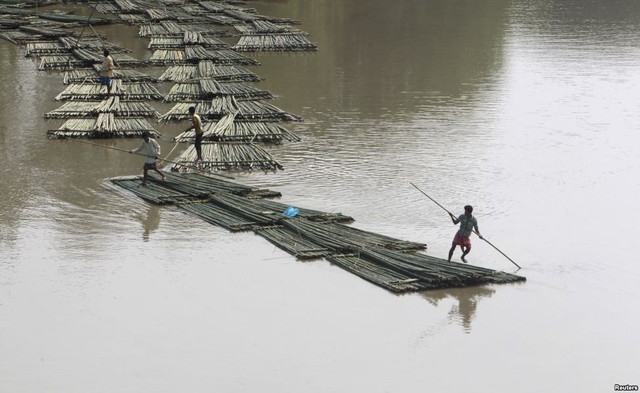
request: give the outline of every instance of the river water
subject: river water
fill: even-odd
[[[635,246],[636,201],[640,188],[640,40],[640,4],[632,0],[596,1],[497,0],[488,2],[283,0],[250,3],[262,14],[297,19],[319,52],[249,54],[262,63],[250,69],[266,79],[258,84],[278,96],[274,104],[305,119],[289,126],[303,141],[268,148],[286,170],[235,174],[237,182],[282,191],[284,203],[354,216],[356,227],[428,245],[427,254],[445,258],[455,229],[445,212],[410,185],[410,181],[454,213],[472,203],[484,237],[524,268],[519,270],[488,244],[475,237],[469,260],[474,264],[527,276],[527,283],[394,295],[324,261],[300,262],[252,233],[230,233],[173,208],[152,206],[108,185],[107,178],[140,173],[141,158],[72,141],[48,141],[46,131],[60,124],[43,120],[43,114],[62,105],[53,98],[64,89],[60,74],[37,71],[37,63],[24,57],[24,48],[0,41],[0,152],[0,392],[366,392],[504,392],[613,391],[615,384],[640,384],[637,356],[640,350],[638,305],[640,265]],[[96,27],[111,40],[134,50],[133,57],[148,58],[151,54],[133,26]],[[165,154],[173,147],[172,138],[189,124],[157,124]],[[135,139],[103,142],[124,150],[138,145]],[[162,112],[171,105],[152,103]],[[166,94],[171,85],[157,85]]]

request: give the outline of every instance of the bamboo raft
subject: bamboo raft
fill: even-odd
[[[161,135],[143,118],[117,118],[114,113],[100,113],[96,118],[86,119],[68,119],[59,129],[49,130],[47,133],[50,139],[83,138],[90,138],[94,139],[101,138],[109,138],[122,137],[126,138],[141,137],[142,133],[146,131],[154,138]]]
[[[196,23],[182,24],[172,21],[163,21],[158,24],[146,24],[141,26],[137,34],[141,37],[164,36],[180,36],[187,32],[191,32],[200,33],[209,36],[228,36],[231,34],[226,31],[215,29],[208,25],[203,23]]]
[[[121,79],[112,79],[112,86],[111,94],[126,100],[161,100],[163,97],[156,87],[146,82],[137,82],[125,84]],[[57,100],[92,100],[105,98],[107,94],[107,87],[101,84],[89,83],[82,83],[80,84],[70,84],[60,93],[54,98]]]
[[[233,26],[237,31],[243,35],[258,34],[273,34],[286,33],[307,34],[307,33],[291,27],[292,26],[273,23],[269,21],[263,20],[255,20],[248,24],[235,25]]]
[[[174,65],[192,63],[197,63],[204,60],[209,60],[216,64],[239,65],[259,65],[260,63],[256,60],[242,55],[231,49],[224,49],[210,50],[198,45],[196,46],[187,46],[183,49],[159,49],[154,51],[149,61],[152,64],[157,66],[162,65]]]
[[[198,32],[185,32],[182,37],[177,36],[175,37],[152,37],[148,45],[148,49],[154,50],[155,49],[175,49],[184,48],[188,45],[199,45],[208,49],[226,49],[230,48],[230,45],[223,41],[215,37],[210,37]]]
[[[203,100],[209,100],[215,97],[222,96],[232,96],[239,100],[271,99],[275,97],[268,91],[259,89],[253,86],[243,82],[219,82],[212,79],[198,79],[185,83],[178,83],[173,86],[164,98],[166,102]]]
[[[237,120],[261,120],[284,121],[297,122],[302,120],[300,117],[286,112],[271,104],[260,101],[238,101],[232,96],[222,96],[214,98],[210,101],[192,102],[182,102],[175,105],[167,112],[160,116],[160,120],[166,121],[179,120],[185,120],[189,118],[188,108],[194,106],[196,110],[203,120],[218,120],[230,113],[234,113]]]
[[[510,283],[525,281],[525,277],[466,264],[451,262],[421,253],[426,248],[426,244],[407,241],[358,229],[344,224],[354,219],[339,213],[325,213],[301,208],[296,218],[288,218],[283,213],[288,205],[268,200],[269,194],[250,196],[251,188],[208,176],[193,174],[177,174],[166,172],[166,182],[151,174],[148,186],[141,187],[141,175],[109,179],[114,184],[149,202],[163,205],[172,204],[194,216],[231,231],[252,231],[300,260],[324,258],[337,266],[387,290],[398,293],[456,287]]]
[[[250,171],[255,170],[272,171],[284,169],[281,164],[265,149],[257,145],[245,143],[213,142],[215,143],[202,143],[202,161],[198,163],[197,168],[208,170],[237,170]],[[177,159],[173,169],[180,172],[193,170],[195,161],[197,154],[194,145],[190,145]]]
[[[304,34],[286,33],[272,34],[254,34],[241,36],[237,44],[232,47],[234,50],[241,51],[318,51],[317,46],[309,41],[308,37]]]
[[[219,121],[214,122],[203,123],[203,141],[210,141],[233,142],[254,142],[281,143],[282,141],[295,142],[299,142],[300,138],[276,122],[248,121],[235,120],[235,114],[228,114]],[[193,143],[195,136],[195,131],[191,129],[176,136],[173,141],[183,143]]]
[[[94,117],[101,113],[113,113],[119,117],[143,117],[145,118],[158,117],[159,113],[146,102],[132,101],[121,101],[117,95],[101,101],[68,101],[58,108],[45,114],[45,119],[60,119],[77,118]]]
[[[94,68],[86,68],[72,69],[63,73],[63,84],[78,83],[99,83],[100,81],[98,70],[100,65],[94,65]],[[158,82],[157,78],[151,76],[133,69],[114,69],[114,81],[118,79],[129,82]]]
[[[263,79],[242,66],[236,65],[218,65],[210,60],[201,61],[196,65],[181,65],[168,67],[164,73],[159,77],[159,81],[185,82],[197,79],[206,78],[210,78],[221,81],[259,81]]]

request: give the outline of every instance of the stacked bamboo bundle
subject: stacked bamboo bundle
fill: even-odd
[[[114,113],[100,113],[96,118],[84,119],[69,119],[60,127],[47,133],[51,139],[74,138],[102,138],[125,137],[140,137],[144,131],[149,133],[154,137],[158,137],[159,133],[143,118],[117,118]]]
[[[291,142],[299,142],[300,138],[276,122],[248,121],[235,120],[235,114],[228,114],[217,122],[208,122],[203,124],[203,140],[208,141],[235,142],[257,142],[280,143],[284,140]],[[195,138],[195,132],[191,129],[176,136],[174,140],[178,142],[189,143],[193,142]]]
[[[20,31],[4,31],[0,33],[0,37],[16,45],[24,45],[29,42],[34,41],[41,40],[45,38],[40,35],[27,34],[27,33]]]
[[[222,12],[226,15],[238,20],[242,21],[249,22],[262,19],[263,17],[259,15],[254,12],[249,12],[252,10],[236,8],[236,9],[231,8],[227,8]]]
[[[60,28],[59,25],[52,25],[48,26],[40,25],[26,25],[24,26],[20,26],[19,29],[24,32],[39,36],[40,37],[55,38],[72,35],[73,33],[67,30]]]
[[[134,14],[132,13],[144,13],[149,4],[145,3],[141,4],[141,3],[137,1],[123,0],[113,0],[114,2],[119,8],[122,12]]]
[[[102,101],[68,101],[58,108],[45,114],[45,119],[61,119],[90,117],[96,116],[100,113],[112,113],[122,117],[158,117],[159,113],[147,103],[143,102],[129,101],[120,101],[119,97],[115,96]]]
[[[76,83],[99,83],[99,72],[98,74],[99,65],[94,65],[94,68],[85,68],[73,69],[65,72],[63,76],[63,84]],[[157,78],[151,76],[133,69],[114,69],[114,77],[112,80],[120,79],[131,82],[157,82]]]
[[[153,8],[145,10],[145,14],[149,17],[149,19],[153,21],[157,21],[172,20],[176,18],[173,10]]]
[[[150,24],[146,25],[141,25],[138,34],[141,37],[160,36],[169,35],[169,33],[164,26],[156,24]]]
[[[234,96],[237,100],[266,99],[271,99],[275,97],[268,91],[259,89],[253,86],[243,82],[218,82],[212,79],[208,78],[206,79],[198,79],[185,83],[177,83],[171,88],[169,93],[165,96],[164,100],[170,102],[190,100],[190,101],[211,99],[218,96]]]
[[[58,40],[63,46],[69,50],[77,48],[82,48],[98,52],[101,54],[104,49],[108,49],[112,53],[121,53],[130,52],[132,51],[118,44],[106,41],[104,41],[99,37],[60,37]]]
[[[156,87],[148,83],[130,83],[125,85],[121,79],[112,79],[111,94],[125,99],[138,100],[159,100],[163,97]],[[68,86],[54,99],[58,100],[87,100],[103,98],[107,93],[107,87],[100,84],[86,83],[80,84],[72,84]]]
[[[34,41],[26,43],[26,48],[25,57],[36,57],[45,54],[52,54],[67,53],[68,51],[63,45],[56,41]]]
[[[317,51],[317,46],[309,41],[306,35],[302,34],[285,33],[283,34],[254,34],[241,36],[237,44],[233,46],[233,49],[239,51]]]
[[[101,50],[91,50],[82,48],[72,49],[73,55],[80,61],[87,64],[99,64],[104,60],[104,56]],[[136,67],[145,66],[146,62],[134,58],[125,53],[113,53],[111,54],[117,66],[125,66]]]
[[[394,292],[400,292],[480,285],[487,284],[513,283],[526,280],[524,277],[471,265],[452,263],[445,260],[417,253],[406,253],[379,248],[365,248],[356,256],[331,256],[326,258],[331,262],[375,284]]]
[[[74,58],[70,55],[44,55],[39,57],[39,61],[38,70],[66,70],[78,67],[86,66],[87,64],[84,62]]]
[[[188,102],[178,103],[167,112],[160,117],[160,120],[168,121],[175,120],[184,120],[188,118],[188,108],[192,106],[196,107],[196,111],[204,120],[211,119],[219,119],[230,113],[235,113],[236,119],[245,120],[275,120],[290,121],[294,122],[303,120],[298,116],[285,112],[273,105],[262,101],[238,101],[232,96],[221,96],[205,102]]]
[[[224,64],[247,65],[261,65],[258,61],[252,58],[242,55],[231,49],[218,49],[210,52],[213,52],[215,61],[218,64]]]
[[[202,143],[202,162],[199,162],[197,168],[204,169],[227,170],[257,170],[274,171],[278,169],[283,169],[282,165],[277,162],[274,157],[263,148],[252,144],[238,143]],[[180,155],[173,169],[179,171],[188,171],[194,169],[194,164],[197,154],[193,145],[191,145]]]
[[[185,65],[171,66],[159,77],[158,81],[186,82],[191,80],[203,78],[212,78],[221,81],[259,81],[263,79],[242,66],[236,65],[218,65],[209,60],[204,60],[195,65]]]
[[[212,23],[217,25],[228,26],[234,25],[238,23],[239,21],[238,19],[224,15],[206,15],[206,18]]]
[[[288,33],[307,34],[299,30],[293,28],[287,25],[283,25],[277,24],[264,20],[255,20],[248,24],[234,25],[234,28],[242,34],[244,35],[255,34]]]
[[[186,59],[184,50],[172,49],[159,49],[154,51],[149,61],[153,65],[163,65],[178,64],[182,64],[186,63]]]
[[[145,14],[118,14],[118,17],[122,20],[130,24],[143,24],[148,22],[149,21]]]

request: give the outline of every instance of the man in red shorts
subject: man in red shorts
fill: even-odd
[[[452,220],[456,226],[460,222],[460,227],[453,240],[451,248],[448,255],[448,261],[451,261],[452,256],[456,246],[460,246],[463,253],[461,258],[464,263],[467,263],[465,256],[471,251],[471,244],[470,235],[474,229],[480,238],[483,239],[479,232],[478,223],[475,217],[472,215],[473,207],[469,205],[464,206],[465,213],[456,218],[453,214],[449,213]]]

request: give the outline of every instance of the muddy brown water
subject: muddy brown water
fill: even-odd
[[[282,191],[284,203],[353,215],[356,227],[428,244],[428,254],[445,257],[455,230],[445,212],[414,189],[411,181],[455,213],[472,203],[483,235],[522,266],[527,283],[446,290],[396,296],[324,261],[300,262],[252,233],[230,233],[170,207],[155,207],[108,185],[107,178],[140,173],[140,157],[71,141],[48,141],[46,131],[58,123],[43,120],[43,114],[61,105],[53,99],[64,87],[59,73],[37,72],[37,63],[24,57],[24,48],[0,41],[0,196],[0,392],[256,392],[401,392],[420,390],[458,392],[612,391],[615,384],[637,384],[639,261],[635,246],[640,169],[638,152],[640,121],[640,6],[631,0],[582,2],[577,0],[464,2],[304,1],[252,2],[262,14],[298,19],[319,52],[248,54],[263,63],[250,69],[266,79],[259,84],[278,96],[275,105],[306,120],[289,126],[303,141],[268,148],[286,169],[280,173],[236,173],[238,182]],[[134,58],[151,56],[135,27],[111,26],[95,29],[134,51]],[[477,237],[468,260],[477,265],[513,272],[516,267]],[[173,147],[171,139],[188,123],[156,124],[166,153]],[[105,142],[122,150],[137,146],[135,139]],[[152,103],[162,112],[171,105]],[[158,85],[165,94],[171,85]]]

